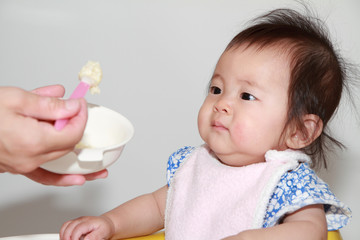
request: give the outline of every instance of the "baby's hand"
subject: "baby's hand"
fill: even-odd
[[[60,232],[60,239],[63,240],[81,240],[79,239],[88,240],[109,239],[114,233],[114,227],[113,223],[110,219],[105,216],[101,216],[97,217],[87,216],[89,217],[81,217],[67,222],[62,225]]]

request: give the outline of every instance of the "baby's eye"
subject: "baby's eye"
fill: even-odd
[[[257,100],[255,99],[257,98],[252,95],[248,93],[245,92],[241,94],[241,99],[251,101]]]
[[[210,88],[210,93],[215,94],[220,94],[221,93],[221,89],[219,87],[213,86],[211,87]]]

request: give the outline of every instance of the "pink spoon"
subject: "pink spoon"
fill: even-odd
[[[90,87],[90,86],[88,83],[81,81],[73,92],[70,97],[70,99],[76,99],[81,98],[85,96]],[[68,123],[69,119],[58,119],[57,121],[56,119],[54,126],[56,130],[60,130],[64,128],[67,123]]]
[[[91,90],[91,93],[99,93],[99,90],[97,86],[101,80],[102,76],[102,71],[98,62],[95,62],[89,61],[81,70],[79,74],[80,83],[78,85],[71,95],[69,99],[76,99],[84,97],[89,89]],[[54,126],[56,130],[60,130],[64,128],[67,123],[68,123],[69,119],[58,119],[57,121],[56,119]]]

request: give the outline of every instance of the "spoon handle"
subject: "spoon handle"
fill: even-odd
[[[90,85],[85,82],[81,81],[80,82],[73,92],[70,97],[70,99],[74,99],[81,98],[85,96],[87,92],[90,87]],[[57,121],[56,119],[54,126],[56,130],[60,130],[64,128],[67,123],[68,123],[69,119],[58,119]]]

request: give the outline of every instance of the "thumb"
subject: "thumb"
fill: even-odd
[[[42,120],[55,120],[65,118],[70,118],[76,115],[80,111],[81,105],[80,99],[71,99],[65,100],[52,97],[42,96],[36,95],[38,94],[29,93],[24,102],[23,100],[21,108],[23,115]]]

